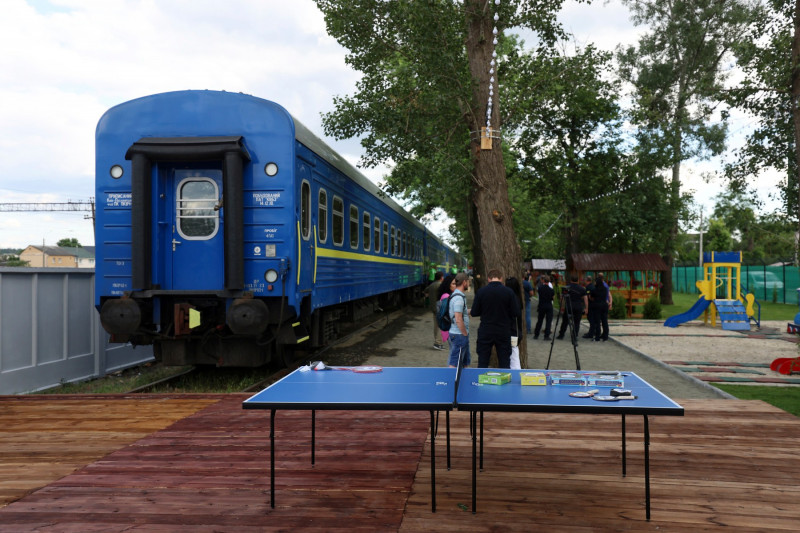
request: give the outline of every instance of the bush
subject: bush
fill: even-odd
[[[649,299],[644,306],[643,311],[643,319],[661,319],[661,307],[660,298],[656,295],[655,295]]]
[[[623,296],[619,295],[612,295],[613,301],[611,310],[609,312],[609,318],[616,319],[624,319],[627,317],[626,310],[626,300]]]

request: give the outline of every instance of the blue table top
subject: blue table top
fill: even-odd
[[[479,375],[490,369],[464,368],[457,394],[457,406],[459,410],[486,411],[555,412],[572,413],[645,414],[683,416],[685,409],[634,373],[623,371],[624,379],[624,389],[629,389],[637,398],[633,400],[622,400],[607,402],[586,398],[571,397],[569,393],[577,391],[600,390],[599,395],[609,395],[612,387],[589,387],[558,385],[534,386],[521,386],[520,372],[549,372],[544,370],[505,370],[491,369],[491,371],[511,372],[511,382],[503,385],[478,384]]]
[[[444,367],[386,367],[376,373],[358,373],[347,370],[302,371],[298,369],[242,403],[245,409],[310,409],[401,410],[451,410],[454,406],[456,369]]]
[[[242,406],[246,409],[309,409],[394,410],[442,410],[501,411],[628,414],[645,414],[683,416],[684,408],[672,400],[634,373],[624,371],[624,388],[631,390],[636,399],[607,402],[569,396],[570,392],[598,389],[600,395],[609,395],[612,387],[589,387],[558,385],[534,386],[521,386],[520,372],[548,372],[543,370],[501,370],[512,374],[511,382],[503,385],[478,384],[479,375],[491,369],[464,368],[456,395],[456,369],[443,367],[387,367],[376,373],[355,373],[345,366],[338,370],[308,371],[296,370],[245,401]]]

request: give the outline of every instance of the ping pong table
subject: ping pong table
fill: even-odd
[[[479,376],[488,369],[466,368],[463,372],[457,392],[457,409],[471,412],[470,424],[472,440],[472,510],[476,512],[476,492],[477,484],[476,461],[477,418],[480,412],[480,467],[483,468],[483,424],[485,411],[506,412],[574,413],[589,414],[622,415],[622,476],[626,475],[626,442],[625,415],[642,415],[644,420],[644,451],[645,473],[646,519],[650,521],[649,415],[684,416],[684,409],[633,372],[622,372],[624,379],[624,389],[629,389],[636,400],[622,400],[598,401],[591,397],[572,397],[569,393],[596,388],[606,398],[612,387],[595,387],[556,385],[536,386],[521,386],[519,373],[532,371],[502,370],[512,374],[511,382],[503,385],[487,385],[479,383]]]
[[[436,510],[435,487],[435,441],[436,431],[434,412],[445,411],[448,418],[448,446],[449,442],[449,413],[453,408],[455,402],[457,370],[453,368],[437,367],[414,368],[396,367],[383,368],[380,372],[368,373],[357,372],[357,367],[330,367],[325,370],[311,370],[307,367],[301,367],[242,403],[244,409],[270,409],[270,492],[271,507],[275,508],[275,433],[274,428],[276,411],[280,409],[293,410],[310,410],[312,423],[311,461],[314,465],[315,415],[316,410],[374,410],[429,411],[431,423],[431,495],[432,512]]]
[[[641,415],[644,419],[644,441],[646,516],[650,521],[649,415],[684,416],[683,408],[634,373],[624,372],[624,389],[630,389],[636,400],[598,401],[590,397],[580,398],[570,396],[569,392],[586,391],[588,387],[560,385],[521,386],[519,373],[532,371],[503,370],[512,374],[511,383],[500,385],[479,385],[479,375],[489,370],[484,368],[455,368],[432,367],[421,368],[389,367],[375,373],[358,373],[354,367],[339,367],[318,372],[303,366],[245,401],[243,409],[270,409],[270,466],[271,508],[275,507],[275,416],[278,409],[310,410],[312,423],[311,446],[312,451],[311,462],[314,463],[315,410],[417,410],[430,412],[431,430],[431,510],[436,511],[435,478],[435,448],[436,426],[434,412],[444,411],[447,415],[448,463],[449,469],[449,412],[455,408],[470,412],[470,430],[472,438],[472,510],[476,513],[477,491],[477,418],[480,413],[480,464],[483,469],[483,433],[484,411],[622,415],[622,475],[626,476],[626,415]],[[602,395],[608,395],[611,387],[597,387]]]

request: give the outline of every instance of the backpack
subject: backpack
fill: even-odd
[[[438,308],[436,318],[438,327],[442,331],[449,331],[452,324],[450,317],[449,308],[449,303],[452,295],[438,302]]]

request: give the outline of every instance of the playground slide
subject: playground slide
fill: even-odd
[[[701,296],[694,305],[686,312],[670,317],[664,321],[664,327],[676,327],[681,324],[698,318],[708,307],[713,302],[702,297]]]

